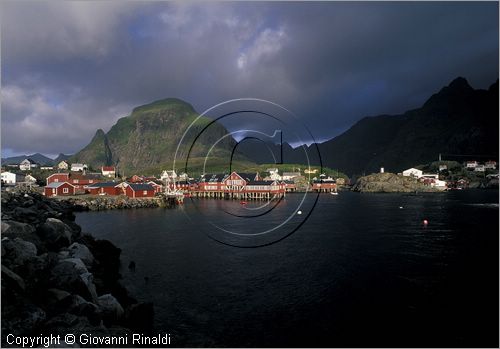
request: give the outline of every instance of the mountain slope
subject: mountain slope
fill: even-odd
[[[318,144],[323,165],[340,170],[350,175],[359,175],[364,173],[377,172],[382,166],[388,171],[398,172],[407,168],[437,160],[441,152],[444,159],[460,161],[460,162],[474,158],[478,160],[498,159],[498,148],[499,140],[498,81],[487,90],[474,90],[465,79],[459,77],[428,99],[422,107],[399,115],[385,115],[363,118],[342,134],[328,141]],[[284,162],[297,162],[297,153],[302,150],[294,150],[285,144],[284,149]],[[262,154],[257,153],[250,147],[241,146],[241,150],[249,158],[260,163],[263,161]]]
[[[487,156],[498,160],[498,81],[487,90],[473,90],[464,78],[457,78],[432,97],[420,108],[395,116],[379,116],[362,119],[342,135],[319,145],[325,164],[329,166],[335,165],[350,174],[377,171],[381,166],[392,172],[400,171],[406,168],[438,159],[440,152],[443,156],[456,157],[461,161],[466,160],[465,154],[479,157]]]
[[[73,156],[70,160],[89,164],[95,168],[105,165],[117,165],[122,172],[139,171],[165,164],[170,164],[173,160],[177,146],[184,132],[198,116],[192,105],[178,99],[171,98],[161,100],[135,108],[129,116],[119,119],[106,135],[102,130],[98,130],[89,144]],[[190,154],[190,158],[205,156],[210,146],[217,140],[227,134],[227,130],[219,124],[215,123],[210,124],[211,120],[207,118],[201,118],[192,130],[194,132],[200,132],[204,127],[208,126],[196,143]],[[227,157],[235,143],[231,137],[226,137],[211,154],[216,155],[223,155]],[[186,155],[191,144],[181,147],[181,155]]]

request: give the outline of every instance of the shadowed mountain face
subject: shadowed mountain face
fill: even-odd
[[[410,167],[437,160],[440,152],[445,159],[466,160],[465,154],[480,160],[498,159],[498,135],[499,121],[498,98],[498,81],[487,90],[474,90],[464,78],[457,78],[430,98],[422,107],[399,115],[385,115],[363,118],[344,133],[326,142],[310,145],[319,148],[323,165],[353,175],[376,172],[382,167],[391,172],[397,172]],[[117,165],[124,171],[138,171],[171,163],[183,133],[198,115],[191,105],[178,99],[165,99],[134,109],[131,115],[120,119],[107,134],[99,129],[89,144],[69,160],[90,164],[95,167],[103,165]],[[213,123],[205,130],[190,154],[191,157],[203,157],[217,140],[228,133],[219,123]],[[271,163],[269,151],[249,142],[238,145],[238,153],[257,163]],[[232,150],[236,143],[231,137],[225,137],[210,154],[215,157],[229,159]],[[283,159],[285,163],[302,163],[304,158],[304,149],[294,149],[285,143],[283,147]],[[196,123],[195,133],[211,123],[210,119],[203,118]],[[278,146],[268,145],[276,155],[281,152]],[[190,149],[185,146],[180,149],[184,157]]]
[[[420,108],[406,112],[401,115],[385,115],[363,118],[344,133],[328,141],[318,144],[324,166],[338,169],[350,175],[377,172],[381,166],[392,172],[397,172],[413,166],[437,160],[440,153],[446,158],[462,161],[469,159],[463,155],[471,155],[470,159],[476,156],[478,160],[498,159],[499,130],[498,89],[498,81],[487,90],[474,90],[464,78],[457,78],[433,96]],[[285,145],[284,150],[284,162],[294,163],[298,150]],[[241,146],[241,152],[251,159],[260,162],[262,155],[253,153],[251,148]]]
[[[157,166],[171,164],[179,142],[185,131],[198,115],[191,105],[179,99],[169,98],[135,108],[130,116],[119,119],[115,125],[106,133],[99,129],[89,144],[69,160],[90,164],[95,168],[105,165],[117,165],[122,172],[139,171]],[[206,118],[199,118],[192,132],[199,132],[208,126],[196,143],[190,154],[191,157],[204,156],[212,144],[228,132],[221,124],[214,123],[210,124],[211,120]],[[219,155],[228,158],[235,143],[231,137],[227,137],[210,153],[215,156]],[[189,150],[190,143],[181,147],[181,153],[185,156]]]

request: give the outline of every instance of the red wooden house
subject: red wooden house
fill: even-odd
[[[133,198],[154,197],[155,193],[155,189],[149,184],[145,184],[129,183],[125,188],[125,192],[127,196]]]
[[[69,182],[69,173],[57,173],[49,175],[46,180],[48,186],[50,183],[59,182]]]
[[[312,188],[314,191],[323,192],[329,192],[336,191],[337,186],[335,180],[327,179],[320,179],[318,180],[313,180],[312,184]]]
[[[75,195],[75,186],[67,182],[52,182],[47,185],[44,189],[44,193],[46,197],[53,196],[62,196]]]
[[[163,192],[163,185],[160,184],[151,180],[151,181],[145,183],[151,185],[154,189],[155,193],[159,193]]]
[[[122,188],[118,187],[118,183],[114,182],[105,182],[101,183],[98,183],[92,184],[85,186],[85,191],[92,195],[119,195],[123,193]]]

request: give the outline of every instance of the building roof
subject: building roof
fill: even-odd
[[[45,187],[48,188],[57,188],[63,185],[63,184],[67,184],[73,187],[74,187],[71,183],[67,182],[53,182],[49,184]]]
[[[244,172],[240,173],[237,173],[238,175],[247,181],[253,181],[257,177],[257,173],[249,173]]]
[[[118,185],[120,183],[114,182],[102,182],[98,183],[95,183],[87,186],[87,188],[97,188],[110,187],[114,187]]]
[[[102,169],[102,171],[115,171],[115,167],[113,166],[103,166]]]
[[[35,161],[30,158],[28,158],[24,159],[22,162],[21,160],[21,164],[26,162],[27,161],[31,164],[37,164]]]
[[[246,184],[249,185],[271,185],[276,181],[250,181]]]
[[[208,174],[202,175],[201,182],[222,182],[222,180],[228,175],[226,174],[222,174],[218,173],[220,174]]]
[[[140,183],[142,184],[133,183],[129,183],[129,187],[134,191],[149,190],[153,191],[154,189],[151,184],[146,184]]]

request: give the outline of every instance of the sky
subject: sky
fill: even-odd
[[[498,79],[499,31],[497,2],[231,2],[35,1],[1,1],[0,5],[1,53],[1,135],[2,157],[39,152],[48,155],[75,153],[88,143],[99,127],[107,132],[117,119],[130,114],[134,107],[167,97],[177,97],[190,103],[200,113],[214,105],[230,99],[246,97],[262,98],[279,104],[292,111],[309,129],[317,141],[327,140],[343,132],[363,117],[384,114],[396,114],[419,107],[433,94],[459,76],[465,77],[474,88],[487,88]]]

